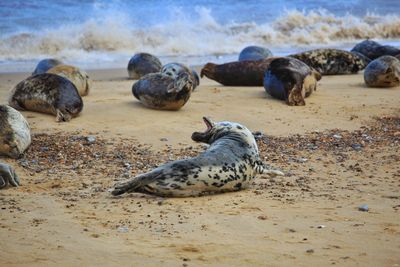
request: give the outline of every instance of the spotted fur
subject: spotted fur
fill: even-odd
[[[196,71],[194,69],[190,69],[186,66],[184,64],[178,63],[169,63],[165,65],[161,68],[161,73],[168,75],[174,78],[178,77],[179,73],[185,72],[189,74],[191,79],[193,82],[193,92],[200,83],[200,80],[198,75]]]
[[[364,79],[367,86],[374,87],[392,87],[400,85],[400,62],[397,58],[390,56],[382,56],[372,61],[366,68],[364,72]]]
[[[283,174],[278,171],[272,171],[265,168],[260,159],[257,144],[251,132],[244,126],[237,123],[229,122],[223,122],[213,123],[209,118],[203,118],[207,126],[207,132],[196,132],[192,134],[192,140],[209,144],[209,148],[204,152],[193,158],[174,161],[163,165],[147,173],[142,174],[124,183],[117,185],[112,193],[114,195],[119,195],[128,192],[138,192],[171,197],[179,197],[198,196],[206,194],[220,193],[232,191],[236,191],[247,188],[258,173],[264,173],[272,175]]]

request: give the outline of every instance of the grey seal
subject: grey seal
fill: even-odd
[[[163,66],[160,72],[175,78],[182,72],[186,72],[191,76],[191,80],[193,81],[193,91],[200,84],[200,80],[198,75],[196,71],[193,69],[189,69],[186,65],[179,63],[174,63],[169,63]]]
[[[309,66],[313,68],[323,75],[328,75],[349,74],[356,73],[364,69],[370,60],[367,58],[358,54],[349,52],[344,50],[334,49],[327,49],[317,49],[295,54],[289,55],[289,57],[292,57],[302,61]]]
[[[92,81],[91,80],[86,72],[74,66],[61,64],[54,67],[48,70],[47,73],[57,74],[58,75],[68,79],[69,80],[74,84],[78,91],[81,96],[85,96],[88,95],[91,88]]]
[[[355,46],[351,51],[360,53],[373,60],[382,56],[386,55],[395,56],[400,53],[400,49],[393,46],[387,45],[383,45],[375,41],[371,40],[368,39],[361,42],[356,45]]]
[[[49,73],[44,73],[29,77],[18,84],[15,87],[11,92],[9,100],[9,105],[19,110],[27,110],[56,115],[56,121],[58,122],[71,120],[71,118],[76,117],[83,110],[83,103],[82,99],[73,83],[67,79],[58,75]]]
[[[12,186],[16,187],[20,185],[20,180],[18,176],[15,171],[10,165],[6,164],[0,162],[0,189],[1,189],[5,187],[9,184]]]
[[[34,75],[44,73],[48,71],[50,69],[58,65],[63,64],[60,60],[52,58],[47,58],[49,59],[44,59],[40,61],[39,62],[36,67],[33,73],[31,74]]]
[[[18,158],[28,148],[31,143],[31,139],[30,128],[28,123],[21,113],[9,106],[5,105],[0,105],[0,155],[5,155],[14,158]]]
[[[278,99],[285,100],[288,105],[301,106],[306,104],[304,98],[309,96],[312,92],[316,90],[317,83],[321,78],[321,74],[311,68],[303,62],[294,58],[286,57],[284,58],[275,58],[270,64],[266,72],[264,80],[264,88],[268,94]]]
[[[147,53],[138,53],[133,56],[130,60],[127,67],[128,73],[129,78],[137,80],[147,74],[160,72],[160,71],[162,67],[161,61],[155,56],[151,54]]]
[[[258,46],[247,46],[240,52],[238,60],[240,61],[251,60],[259,60],[274,56],[273,55],[272,52],[268,49],[264,47]]]
[[[392,87],[400,85],[400,61],[396,58],[392,56],[382,56],[372,61],[366,68],[364,72],[364,80],[367,86],[372,87]]]
[[[144,76],[133,85],[132,90],[133,95],[145,106],[153,109],[166,110],[177,110],[184,106],[190,97],[193,89],[193,82],[190,74],[186,72],[182,72],[175,77],[161,73],[152,73]]]
[[[210,145],[206,151],[193,158],[179,160],[167,163],[149,172],[139,175],[128,181],[121,184],[117,184],[112,192],[113,195],[119,195],[129,192],[137,192],[169,197],[183,197],[196,196],[242,190],[249,187],[257,174],[264,173],[271,175],[283,175],[280,171],[267,169],[260,159],[259,154],[258,147],[253,135],[246,127],[240,124],[231,122],[222,122],[214,123],[208,118],[203,117],[204,121],[207,127],[206,132],[194,132],[191,139],[196,142],[202,142]]]

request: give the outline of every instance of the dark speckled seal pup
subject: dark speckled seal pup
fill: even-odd
[[[175,78],[180,74],[183,72],[187,72],[191,77],[191,79],[193,82],[193,92],[200,83],[200,80],[198,75],[196,71],[193,69],[189,69],[186,65],[179,63],[169,63],[165,65],[161,68],[161,73],[166,74],[174,78]]]
[[[207,63],[202,69],[200,75],[201,77],[205,76],[222,84],[228,86],[262,86],[265,72],[268,67],[270,63],[274,58],[271,57],[266,59],[253,61],[239,61],[222,64]]]
[[[359,43],[350,51],[360,53],[373,60],[382,56],[386,55],[395,56],[400,53],[400,49],[393,46],[387,45],[383,45],[375,41],[371,40],[365,40],[360,43]]]
[[[323,75],[328,75],[349,74],[356,73],[364,69],[369,62],[369,59],[363,56],[357,54],[342,50],[336,49],[318,49],[291,55],[289,56],[300,60],[316,70]]]
[[[163,165],[147,173],[141,174],[126,182],[121,184],[117,184],[112,192],[113,195],[119,195],[129,192],[138,192],[152,194],[169,197],[180,197],[199,196],[207,194],[220,193],[232,191],[237,191],[248,187],[252,183],[257,173],[263,173],[271,175],[282,175],[281,171],[270,170],[265,167],[260,160],[258,148],[255,140],[251,132],[245,127],[237,123],[227,122],[223,122],[213,123],[209,118],[204,118],[207,128],[206,132],[196,132],[192,134],[192,139],[197,142],[202,142],[210,145],[206,151],[193,158],[174,161]]]
[[[44,73],[48,71],[50,69],[58,65],[64,64],[60,61],[60,60],[52,58],[48,58],[50,59],[44,59],[40,61],[39,62],[36,67],[33,73],[31,74],[34,75]]]
[[[275,58],[270,64],[266,72],[264,80],[264,88],[268,94],[278,99],[285,100],[288,105],[301,106],[306,104],[304,98],[309,96],[316,89],[317,83],[321,78],[321,74],[311,68],[303,62],[294,58],[287,57],[283,58]]]
[[[18,176],[13,168],[7,164],[1,163],[0,161],[0,189],[4,188],[9,184],[12,186],[16,187],[20,185],[20,180]]]
[[[73,83],[65,78],[55,74],[44,73],[29,77],[18,84],[16,86],[12,91],[9,100],[9,105],[19,110],[27,110],[56,115],[56,122],[66,121],[70,121],[72,117],[76,117],[83,109],[83,104],[82,99]]]
[[[148,53],[138,53],[133,56],[130,60],[127,67],[128,73],[129,78],[134,79],[139,79],[145,75],[148,74],[152,73],[156,73],[160,71],[162,67],[161,61],[155,56]]]
[[[263,47],[257,46],[247,46],[240,52],[238,60],[240,61],[251,60],[261,60],[273,56],[272,52],[268,49]]]
[[[193,88],[193,82],[191,79],[191,74],[186,72],[181,72],[175,77],[161,73],[154,73],[146,75],[139,80],[133,85],[132,90],[133,95],[145,106],[153,109],[166,110],[177,110],[184,106],[189,99]]]
[[[382,56],[372,61],[366,68],[364,72],[364,79],[367,86],[374,87],[392,87],[400,85],[400,62],[397,58],[390,56]]]
[[[30,128],[28,123],[25,119],[20,112],[9,106],[5,105],[0,105],[0,155],[5,155],[14,158],[19,158],[23,153],[29,146],[31,142]]]

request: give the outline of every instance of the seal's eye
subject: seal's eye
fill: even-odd
[[[176,69],[174,68],[171,69],[173,70],[171,71],[176,72]]]

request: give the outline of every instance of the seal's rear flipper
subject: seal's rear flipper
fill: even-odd
[[[144,186],[155,181],[156,180],[162,175],[162,172],[158,171],[154,171],[147,173],[137,176],[126,182],[119,184],[115,185],[114,191],[110,191],[112,195],[116,196],[129,192],[141,191],[140,189]]]

